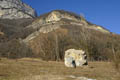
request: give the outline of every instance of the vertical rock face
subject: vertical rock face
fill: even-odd
[[[36,17],[36,13],[34,9],[31,8],[31,7],[24,3],[20,0],[0,0],[0,18],[5,19],[12,19],[27,18],[32,18]]]
[[[65,66],[69,67],[73,67],[80,66],[87,65],[87,62],[86,57],[87,57],[85,53],[85,51],[81,50],[70,49],[66,51],[65,52],[65,59],[64,57],[65,61]]]

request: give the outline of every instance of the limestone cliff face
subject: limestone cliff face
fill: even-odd
[[[20,0],[0,0],[0,18],[5,19],[12,19],[27,18],[32,18],[36,17],[36,13],[34,9],[31,8],[31,7],[24,3]]]

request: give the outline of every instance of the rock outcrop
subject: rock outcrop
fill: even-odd
[[[56,10],[52,11],[48,13],[42,15],[32,23],[29,27],[36,28],[38,28],[43,25],[52,24],[58,23],[63,25],[64,23],[65,22],[67,21],[68,22],[69,20],[71,25],[84,26],[84,28],[86,28],[100,31],[105,33],[109,33],[110,32],[106,29],[102,27],[91,23],[87,21],[84,17],[71,12],[66,11],[62,10]]]
[[[65,62],[65,66],[69,67],[73,67],[80,66],[87,65],[87,57],[85,53],[86,52],[82,50],[68,49],[69,50],[65,51],[65,57],[64,58]]]
[[[32,18],[36,17],[36,13],[34,9],[31,8],[31,7],[24,3],[20,0],[0,0],[0,18],[5,19],[12,19],[27,18]]]

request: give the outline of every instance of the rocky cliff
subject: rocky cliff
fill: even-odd
[[[36,17],[36,13],[34,9],[29,6],[21,1],[22,0],[0,0],[0,18],[5,19],[12,19],[27,18],[32,18]]]

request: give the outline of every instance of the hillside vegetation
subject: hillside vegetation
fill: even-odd
[[[64,51],[71,48],[80,49],[81,49],[85,50],[89,61],[114,61],[115,63],[116,68],[119,69],[120,61],[120,35],[115,34],[110,32],[102,27],[91,23],[86,20],[85,19],[84,17],[76,15],[74,13],[58,10],[57,11],[53,11],[44,15],[42,15],[38,18],[33,20],[34,19],[23,19],[13,20],[1,19],[0,22],[0,32],[2,32],[2,35],[0,35],[0,56],[3,57],[15,59],[26,57],[31,57],[38,58],[49,61],[47,60],[62,61],[64,58]],[[57,28],[55,27],[56,25],[57,27]]]

